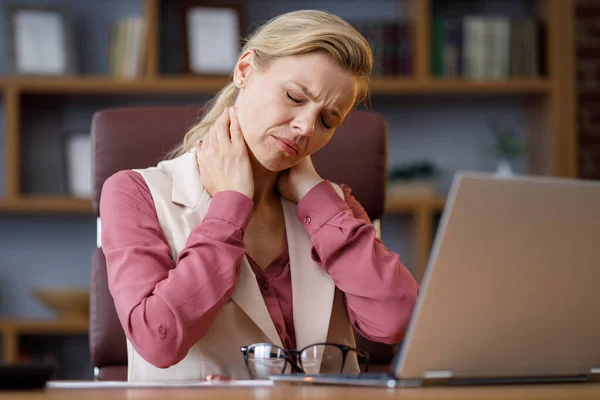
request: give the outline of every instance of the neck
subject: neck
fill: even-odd
[[[258,208],[271,205],[280,200],[275,189],[279,175],[279,172],[269,171],[256,160],[253,155],[250,155],[251,164],[254,182],[254,196],[253,200],[256,208]]]

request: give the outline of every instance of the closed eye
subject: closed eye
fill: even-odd
[[[329,130],[330,129],[332,129],[330,125],[329,127],[325,122],[323,118],[321,118],[321,122],[324,128],[325,128]]]
[[[301,100],[293,97],[288,93],[286,92],[288,98],[296,103],[300,103],[303,101]]]
[[[303,102],[303,100],[291,96],[289,92],[286,92],[287,97],[295,103],[298,104]],[[325,129],[330,130],[328,129],[332,129],[332,127],[326,124],[323,118],[321,118],[321,123]]]

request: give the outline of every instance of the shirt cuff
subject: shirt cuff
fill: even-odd
[[[332,218],[339,213],[349,209],[347,204],[334,189],[330,182],[324,180],[313,188],[298,202],[296,212],[298,218],[303,225],[306,231],[311,235],[328,222]]]
[[[208,210],[203,219],[219,219],[230,223],[238,227],[243,231],[246,229],[252,214],[254,204],[250,198],[243,194],[234,190],[219,191],[213,196]]]

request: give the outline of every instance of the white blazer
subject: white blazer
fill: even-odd
[[[248,379],[249,375],[240,348],[255,343],[270,343],[283,346],[265,304],[255,276],[245,256],[241,263],[239,280],[231,298],[221,310],[205,336],[189,350],[185,358],[177,364],[165,369],[155,367],[142,358],[128,341],[128,380],[136,381],[190,379],[203,379],[210,374],[226,375],[238,379]],[[296,204],[282,198],[290,261],[295,332],[298,349],[314,343],[331,342],[355,346],[353,331],[346,309],[343,293],[336,288],[332,279],[323,268],[312,261],[311,256],[312,241],[296,216]],[[190,233],[203,220],[211,201],[211,197],[202,185],[194,153],[187,153],[175,159],[160,162],[157,166],[137,171],[142,175],[152,195],[158,218],[172,252],[172,258],[176,260]],[[358,366],[355,356],[346,361],[346,371],[358,371]],[[338,185],[333,185],[342,198],[343,194]],[[327,371],[327,365],[322,365],[322,371]]]

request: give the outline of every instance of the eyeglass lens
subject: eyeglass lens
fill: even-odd
[[[269,375],[273,375],[286,373],[290,373],[291,369],[290,364],[287,362],[285,352],[280,348],[276,346],[262,345],[258,345],[248,350],[247,356],[250,373],[255,377],[261,379],[266,379]]]
[[[338,373],[342,370],[343,354],[341,349],[335,346],[327,345],[314,345],[303,350],[300,355],[301,366],[307,374],[316,374],[321,372],[334,373]]]

